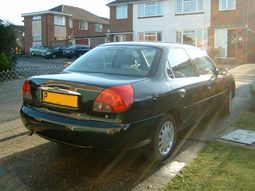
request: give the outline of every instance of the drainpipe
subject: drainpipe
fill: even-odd
[[[246,36],[245,51],[245,63],[247,63],[248,59],[248,39],[249,25],[249,10],[250,0],[247,0],[246,9],[246,25],[245,23]]]

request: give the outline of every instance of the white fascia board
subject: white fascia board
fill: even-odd
[[[108,7],[121,5],[134,4],[145,3],[150,2],[163,1],[165,0],[145,0],[143,1],[134,1],[126,3],[125,2],[121,3],[116,3],[109,5],[107,5]]]
[[[71,17],[73,15],[64,13],[53,11],[38,11],[40,12],[36,12],[26,13],[22,14],[21,17],[33,16],[47,14],[52,14],[56,15],[69,16]]]

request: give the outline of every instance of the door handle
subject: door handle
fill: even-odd
[[[180,89],[179,91],[178,89],[178,94],[183,98],[184,98],[186,94],[186,90],[184,89]]]

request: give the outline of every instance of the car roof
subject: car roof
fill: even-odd
[[[166,42],[141,42],[129,41],[131,42],[127,41],[129,42],[115,42],[107,43],[100,46],[133,46],[131,45],[136,46],[149,46],[156,47],[164,49],[171,47],[176,47],[189,48],[193,48],[198,49],[197,47],[189,45],[183,44],[174,43]]]

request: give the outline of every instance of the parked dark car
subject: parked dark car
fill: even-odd
[[[58,57],[62,57],[64,56],[63,51],[69,48],[67,47],[69,46],[61,46],[53,48],[52,48],[45,52],[44,57],[48,59],[50,58],[54,59]]]
[[[72,46],[71,46],[67,49],[63,51],[63,53],[65,57],[70,59],[74,57],[79,57],[91,50],[92,49],[88,46],[84,45],[74,45]]]
[[[30,54],[33,56],[43,56],[46,52],[50,50],[50,47],[41,45],[36,45],[32,47],[29,49]]]
[[[203,117],[213,113],[229,114],[231,109],[231,101],[235,94],[235,83],[231,74],[225,69],[217,68],[210,58],[202,51],[192,46],[166,43],[151,43],[128,42],[124,43],[111,43],[99,46],[89,52],[78,59],[60,74],[36,76],[25,81],[23,88],[23,104],[21,108],[21,117],[24,124],[31,132],[53,141],[88,148],[97,148],[114,150],[125,149],[125,150],[144,147],[144,152],[148,151],[150,157],[158,161],[166,159],[171,153],[176,142],[177,133],[184,128],[189,127]]]

